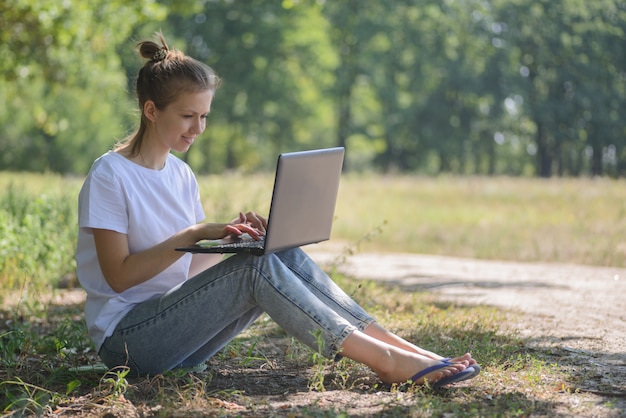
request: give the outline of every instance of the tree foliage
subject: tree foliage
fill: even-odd
[[[6,105],[0,108],[0,169],[85,173],[93,159],[133,128],[133,80],[141,63],[133,49],[135,42],[161,29],[173,46],[212,65],[224,81],[214,103],[206,135],[184,157],[198,172],[219,172],[226,169],[254,170],[271,167],[279,151],[337,145],[348,147],[347,168],[434,173],[537,175],[626,175],[626,131],[620,115],[626,101],[626,58],[623,51],[626,5],[623,0],[560,0],[398,0],[393,2],[301,0],[265,1],[165,0],[130,3],[120,0],[11,0],[0,0],[0,98]]]
[[[164,18],[164,8],[152,2],[130,3],[120,0],[85,2],[74,0],[0,0],[0,97],[5,106],[0,107],[1,138],[0,143],[0,167],[5,169],[68,172],[84,172],[92,162],[80,156],[95,148],[105,149],[115,137],[120,137],[127,128],[129,101],[126,89],[126,79],[115,47],[122,42],[126,42],[133,27],[147,18]]]

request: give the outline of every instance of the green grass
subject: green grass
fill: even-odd
[[[350,361],[327,362],[284,334],[270,321],[259,321],[209,362],[209,370],[200,374],[172,373],[146,379],[127,380],[122,370],[107,372],[79,369],[98,360],[85,333],[81,304],[62,306],[40,302],[38,296],[53,292],[60,278],[74,272],[73,258],[76,234],[76,200],[81,180],[49,176],[0,173],[0,298],[8,302],[0,312],[0,410],[20,416],[26,414],[81,413],[85,416],[101,416],[105,411],[121,417],[132,409],[140,415],[168,416],[237,415],[247,411],[267,411],[264,397],[233,388],[223,377],[244,370],[235,387],[246,384],[249,374],[281,381],[287,371],[296,371],[308,380],[299,390],[341,391],[361,394],[385,416],[506,416],[551,415],[567,391],[575,391],[578,379],[562,361],[566,353],[530,350],[514,332],[501,328],[512,314],[485,306],[462,306],[440,302],[428,293],[406,292],[371,282],[358,282],[336,275],[336,280],[387,327],[422,346],[444,354],[471,351],[487,371],[468,387],[443,395],[421,388],[404,392],[381,386],[367,369]],[[347,175],[342,181],[332,239],[357,251],[400,251],[505,260],[561,262],[623,267],[626,253],[626,182],[602,179],[521,179]],[[232,176],[199,178],[207,219],[230,220],[241,210],[268,211],[272,176]],[[294,410],[291,415],[341,416],[349,406],[325,403],[312,395],[311,402]],[[232,410],[231,403],[245,408]]]
[[[25,294],[35,294],[56,284],[64,275],[73,273],[75,269],[74,256],[76,241],[76,197],[78,181],[54,176],[4,174],[0,174],[0,287],[5,291],[19,289]],[[0,292],[0,303],[4,295]]]
[[[335,238],[352,240],[387,221],[382,234],[364,246],[365,250],[407,251],[419,253],[506,260],[561,262],[624,267],[626,258],[626,190],[624,181],[601,179],[557,179],[547,180],[518,178],[394,177],[348,176],[343,179],[337,212],[337,220],[333,230]]]
[[[353,243],[375,230],[382,230],[374,238],[364,242],[361,249],[369,251],[397,251],[490,259],[538,262],[559,262],[620,267],[626,266],[626,182],[622,180],[598,179],[561,179],[425,177],[357,175],[352,173],[342,179],[331,240]],[[240,209],[255,209],[266,214],[271,196],[271,178],[267,176],[246,177],[231,175],[224,179],[220,177],[204,177],[200,179],[207,217],[228,220]]]

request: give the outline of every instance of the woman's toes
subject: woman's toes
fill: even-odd
[[[462,356],[449,359],[445,360],[449,363],[459,363],[463,364],[467,367],[473,365],[471,364],[476,364],[476,362],[471,356],[471,354],[467,353],[466,354]]]

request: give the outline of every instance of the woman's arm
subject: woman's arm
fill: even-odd
[[[92,229],[100,266],[107,282],[114,291],[120,293],[130,288],[146,281],[160,273],[185,254],[174,249],[191,245],[202,239],[219,239],[231,235],[239,235],[246,233],[258,240],[263,234],[266,223],[263,218],[259,222],[256,214],[249,213],[241,216],[231,224],[214,224],[202,223],[191,226],[181,231],[159,244],[148,249],[134,254],[130,253],[127,235],[106,229]]]

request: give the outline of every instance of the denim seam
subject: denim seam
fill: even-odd
[[[319,326],[320,331],[321,330],[331,337],[332,342],[328,348],[332,354],[338,350],[336,346],[338,340],[342,343],[353,330],[347,331],[350,327],[356,329],[353,325],[349,324],[344,329],[341,334],[337,336],[317,318],[317,316],[303,308],[299,303],[286,295],[279,287],[275,286],[273,282],[259,269],[257,269],[257,274],[263,278],[265,283],[270,285],[280,295],[291,304],[299,309],[304,314]],[[324,356],[331,358],[330,354]]]
[[[370,316],[364,318],[355,311],[350,306],[346,304],[342,301],[338,301],[334,298],[329,293],[325,292],[323,288],[317,285],[317,281],[313,280],[313,276],[308,273],[292,263],[288,260],[289,261],[283,261],[294,273],[298,275],[309,284],[319,291],[321,294],[325,295],[328,299],[332,300],[340,306],[347,312],[356,320],[359,322],[359,327],[363,327],[364,330],[373,320]]]

